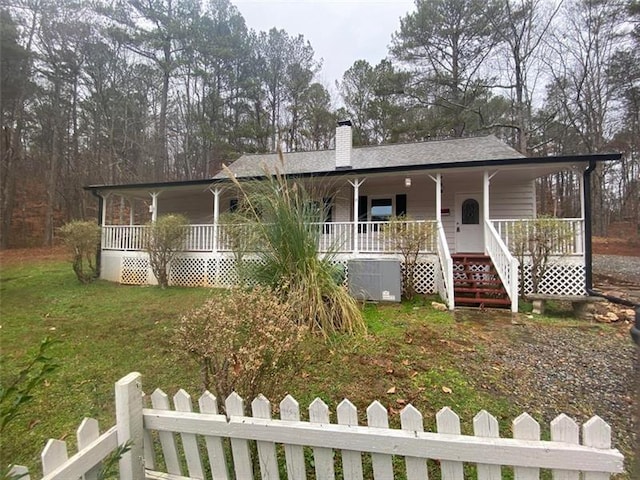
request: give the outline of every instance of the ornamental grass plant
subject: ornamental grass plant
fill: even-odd
[[[311,331],[327,335],[337,332],[354,334],[365,331],[363,316],[358,304],[339,280],[343,274],[335,261],[335,252],[331,251],[320,255],[319,242],[325,213],[321,194],[309,190],[301,180],[292,180],[277,172],[265,172],[265,179],[240,183],[231,175],[240,194],[238,214],[249,220],[256,234],[254,251],[259,260],[252,272],[253,280],[278,292],[291,307],[299,325],[306,325]]]

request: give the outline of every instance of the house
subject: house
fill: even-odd
[[[416,288],[421,293],[439,293],[451,310],[458,305],[481,306],[506,306],[517,312],[519,263],[514,256],[514,234],[536,218],[535,179],[564,169],[581,172],[581,212],[574,218],[558,219],[554,225],[562,239],[554,244],[549,268],[538,286],[538,292],[556,295],[585,295],[591,285],[591,261],[589,180],[596,163],[620,159],[620,154],[603,154],[528,158],[491,136],[352,148],[352,128],[347,121],[337,126],[335,150],[285,153],[282,164],[276,154],[244,155],[231,165],[230,170],[239,181],[258,178],[277,168],[284,174],[314,186],[328,211],[322,230],[320,251],[337,250],[336,261],[346,265],[350,259],[400,258],[384,227],[392,216],[407,215],[407,226],[429,223],[436,234],[422,249],[416,271]],[[231,285],[236,279],[235,259],[221,214],[234,209],[239,197],[226,173],[222,171],[212,179],[189,181],[122,185],[94,185],[86,188],[99,198],[102,230],[101,261],[101,278],[127,284],[144,284],[155,282],[142,243],[143,224],[161,214],[180,212],[191,220],[185,252],[171,266],[170,281],[178,285]],[[129,218],[120,217],[118,224],[107,224],[107,206],[129,205]],[[136,224],[141,204],[145,205],[144,220]],[[523,278],[525,291],[531,291],[531,278]],[[525,267],[522,274],[531,276]]]

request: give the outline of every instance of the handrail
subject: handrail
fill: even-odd
[[[444,231],[444,228],[441,221],[437,221],[437,250],[444,283],[444,291],[439,293],[446,301],[449,309],[453,310],[455,306],[454,301],[453,274],[453,263]]]
[[[485,247],[491,259],[511,301],[511,308],[512,312],[518,312],[518,274],[519,266],[518,261],[509,251],[506,245],[494,227],[491,221],[485,219],[484,237],[485,235]]]

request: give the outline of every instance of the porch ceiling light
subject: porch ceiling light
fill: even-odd
[[[409,177],[406,177],[404,180],[404,184],[406,188],[411,187],[412,181],[413,180]]]

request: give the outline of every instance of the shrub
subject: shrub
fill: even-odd
[[[386,231],[389,233],[393,247],[400,251],[403,257],[405,267],[403,273],[403,296],[407,299],[412,299],[415,294],[415,268],[420,250],[425,248],[432,238],[434,234],[433,223],[413,222],[410,217],[402,216],[391,218],[388,225],[385,226]]]
[[[542,216],[535,219],[516,222],[510,235],[514,253],[519,262],[520,296],[524,296],[524,282],[525,266],[528,260],[531,266],[532,293],[537,293],[540,285],[549,267],[550,257],[554,254],[562,254],[566,249],[567,243],[573,241],[573,234],[566,223],[557,218]]]
[[[188,219],[182,215],[174,214],[160,215],[155,222],[148,224],[145,237],[145,250],[148,252],[150,265],[159,285],[163,288],[168,287],[169,271],[170,262],[175,258],[177,253],[183,250],[184,245],[188,231],[186,227],[188,223]]]
[[[336,332],[357,333],[365,330],[362,314],[357,303],[343,286],[336,281],[342,274],[334,261],[335,255],[331,252],[319,255],[319,239],[323,229],[318,227],[323,221],[326,213],[317,199],[323,197],[318,191],[314,196],[300,180],[289,180],[277,172],[273,173],[265,172],[267,179],[260,181],[240,183],[230,174],[241,194],[242,198],[239,206],[242,210],[241,214],[250,221],[251,228],[256,232],[254,250],[260,261],[253,272],[255,280],[260,284],[268,286],[281,295],[282,301],[290,305],[298,322],[307,325],[309,329],[327,335]]]
[[[203,386],[217,395],[219,399],[224,399],[234,390],[246,398],[252,399],[260,393],[271,395],[294,366],[298,347],[303,337],[304,328],[298,327],[292,317],[292,308],[279,300],[279,296],[269,288],[259,287],[250,290],[234,288],[226,295],[209,300],[202,306],[183,316],[177,329],[175,345],[185,354],[195,358],[200,367]]]
[[[64,243],[68,248],[72,256],[73,271],[80,282],[86,284],[94,280],[98,274],[95,259],[100,240],[100,228],[95,222],[85,221],[73,221],[62,226],[59,230]]]

